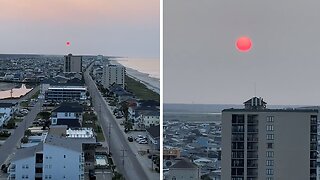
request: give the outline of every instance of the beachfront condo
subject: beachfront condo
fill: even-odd
[[[262,98],[254,97],[244,103],[245,109],[226,109],[222,111],[222,179],[241,180],[259,180],[298,179],[305,179],[316,180],[317,138],[317,120],[318,110],[305,108],[295,109],[268,109]]]

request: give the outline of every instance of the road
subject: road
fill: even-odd
[[[0,165],[4,163],[10,155],[10,154],[14,153],[20,141],[20,140],[23,136],[26,129],[31,125],[33,121],[36,117],[38,113],[39,113],[41,108],[42,100],[39,99],[39,100],[31,110],[24,118],[22,122],[21,121],[16,129],[15,129],[13,134],[8,138],[7,139],[0,148]]]
[[[139,162],[136,156],[131,149],[128,144],[128,140],[124,136],[117,124],[116,120],[111,113],[107,107],[106,101],[103,98],[99,92],[95,83],[90,76],[89,73],[90,68],[84,73],[84,78],[89,91],[92,98],[93,105],[96,110],[99,110],[99,114],[98,117],[106,139],[108,142],[108,125],[111,125],[110,132],[111,130],[110,146],[110,150],[115,163],[117,168],[122,175],[128,180],[146,180],[152,178],[149,178]],[[125,149],[123,158],[123,151],[121,151]]]

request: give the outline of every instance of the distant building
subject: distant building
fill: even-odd
[[[86,96],[87,88],[83,86],[50,86],[45,92],[45,98],[46,102],[78,102],[82,103],[86,100]]]
[[[104,64],[103,69],[102,86],[103,84],[104,88],[109,88],[109,86],[113,84],[117,84],[124,88],[125,84],[125,80],[126,70],[124,66],[120,65],[118,65]]]
[[[249,179],[253,180],[302,179],[316,180],[317,176],[316,168],[317,152],[317,122],[318,110],[312,109],[268,109],[262,98],[254,97],[244,103],[245,109],[226,109],[222,111],[222,160],[221,165],[222,179],[241,180]]]
[[[168,178],[165,179],[169,180],[200,180],[200,168],[189,160],[184,158],[182,159],[173,165],[169,168]]]
[[[66,125],[69,127],[80,127],[82,126],[82,122],[83,108],[80,104],[75,102],[73,103],[68,103],[64,102],[58,107],[52,111],[51,120],[51,124],[54,125]]]
[[[180,150],[179,148],[171,147],[166,147],[166,145],[163,149],[163,159],[165,160],[169,160],[173,159],[180,158]]]
[[[71,54],[66,55],[68,56],[63,56],[65,57],[64,66],[64,72],[82,72],[82,56],[74,56]]]

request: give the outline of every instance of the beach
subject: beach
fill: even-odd
[[[140,59],[140,62],[132,60],[130,61],[133,63],[125,63],[129,61],[120,60],[118,61],[114,60],[116,61],[111,61],[110,60],[111,64],[122,65],[126,67],[126,71],[128,76],[144,84],[151,90],[159,94],[160,94],[160,79],[155,77],[160,77],[159,72],[155,72],[154,69],[156,68],[152,67],[147,67],[147,69],[139,68],[136,69],[140,69],[140,71],[137,70],[130,67],[134,67],[133,64],[137,65],[136,67],[140,66],[141,67],[144,65],[139,63],[143,62]],[[153,70],[148,73],[148,69],[152,69]],[[144,72],[139,72],[141,71],[146,71]],[[137,63],[134,62],[139,62]]]

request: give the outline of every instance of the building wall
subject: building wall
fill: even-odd
[[[143,124],[144,124],[146,128],[151,126],[152,125],[159,125],[160,120],[159,117],[160,116],[143,116]]]
[[[60,119],[76,119],[80,121],[78,122],[82,122],[82,113],[79,113],[77,118],[76,113],[70,112],[56,112],[58,113],[53,113],[53,115],[51,119],[52,119],[52,124],[57,124],[57,121]]]
[[[176,180],[200,180],[200,172],[198,168],[190,169],[192,168],[182,169],[184,168],[178,169],[174,169],[170,168],[169,171],[168,180],[174,180],[172,179],[176,178]]]
[[[125,80],[125,76],[126,72],[125,67],[124,67],[120,65],[104,65],[103,70],[103,76],[102,81],[104,88],[110,88],[108,87],[114,83],[121,85],[124,89]]]
[[[310,119],[311,115],[317,115],[317,113],[309,112],[268,112],[237,112],[223,111],[222,116],[222,179],[231,179],[231,154],[232,114],[245,114],[244,139],[244,179],[246,179],[248,162],[247,160],[248,140],[248,120],[247,115],[250,114],[257,115],[258,123],[258,173],[258,179],[267,179],[267,177],[273,177],[273,179],[310,179]],[[267,157],[267,151],[272,151],[274,155],[273,157]],[[273,140],[267,140],[267,135],[273,134]],[[266,117],[273,117],[273,122],[268,122]],[[267,160],[273,161],[272,165],[267,165]],[[273,148],[268,148],[268,143],[272,143]],[[272,171],[272,175],[267,175],[267,171]],[[274,130],[270,130],[272,125]]]
[[[80,56],[68,56],[70,55],[66,56],[65,55],[64,71],[65,72],[82,72],[82,57]]]
[[[35,179],[35,157],[33,156],[31,157],[29,157],[15,161],[12,162],[9,168],[9,171],[11,171],[9,177],[15,176],[15,179],[23,179],[24,176],[26,178],[27,175],[28,179]],[[14,171],[10,170],[11,168],[12,170],[15,165]]]
[[[43,177],[50,176],[55,178],[52,179],[67,179],[78,180],[84,172],[84,166],[82,160],[82,156],[81,152],[78,152],[63,148],[46,144],[45,143],[44,147],[43,168]]]

